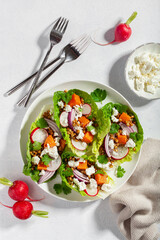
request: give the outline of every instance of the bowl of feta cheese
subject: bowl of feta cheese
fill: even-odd
[[[143,45],[142,45],[134,50],[130,55],[126,63],[125,70],[125,75],[126,81],[131,90],[135,92],[139,97],[142,97],[148,99],[153,99],[160,98],[160,44],[158,43],[148,43]]]

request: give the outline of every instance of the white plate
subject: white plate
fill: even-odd
[[[130,70],[132,65],[134,65],[134,58],[146,52],[147,53],[153,53],[160,54],[160,44],[158,43],[148,43],[143,45],[142,45],[135,49],[130,55],[126,63],[125,70],[125,75],[126,81],[131,90],[135,92],[139,97],[142,97],[148,99],[155,99],[160,98],[160,88],[157,88],[155,93],[154,94],[146,92],[143,90],[137,91],[135,88],[134,84],[134,80],[129,79],[128,73]]]
[[[132,109],[131,105],[129,103],[122,95],[112,88],[108,86],[96,82],[90,81],[72,81],[70,82],[66,82],[49,89],[36,98],[36,99],[31,105],[28,109],[24,117],[21,125],[20,138],[20,147],[23,160],[26,162],[26,145],[29,131],[31,125],[35,120],[43,106],[46,105],[52,104],[53,95],[55,91],[56,91],[75,88],[83,90],[89,93],[97,88],[105,89],[108,93],[107,98],[103,101],[103,105],[111,101],[116,103],[117,102],[127,105]],[[61,182],[60,177],[59,177],[49,182],[39,185],[39,187],[48,193],[56,197],[64,200],[75,201],[87,202],[92,201],[99,199],[98,197],[83,197],[78,193],[72,190],[71,194],[65,195],[63,194],[57,195],[53,189],[53,185],[58,182]],[[123,184],[127,181],[134,171],[138,162],[139,154],[140,153],[136,153],[131,162],[126,162],[121,165],[127,170],[123,178],[116,178],[113,173],[111,176],[115,181],[116,183],[114,187],[106,196],[107,197],[113,192],[120,188]],[[99,102],[98,107],[103,106]]]

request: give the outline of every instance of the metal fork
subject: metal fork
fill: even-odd
[[[56,59],[60,59],[60,62],[36,85],[35,91],[44,83],[45,83],[50,76],[60,67],[65,63],[68,62],[72,61],[76,59],[84,52],[91,42],[90,36],[86,35],[85,35],[81,37],[75,40],[74,40],[64,47],[61,51],[59,55]],[[17,104],[19,106],[24,102],[27,96],[26,94]]]
[[[69,21],[67,19],[60,17],[54,25],[50,33],[50,46],[43,61],[33,82],[25,100],[24,106],[26,107],[31,96],[34,90],[42,72],[46,63],[50,53],[54,45],[55,45],[60,42],[67,27]]]

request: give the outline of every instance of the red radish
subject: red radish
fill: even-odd
[[[62,127],[68,127],[68,112],[65,112],[65,111],[61,113],[60,118],[60,123]]]
[[[119,147],[118,146],[117,151],[118,152],[112,151],[111,156],[114,160],[120,160],[127,156],[129,152],[129,148],[125,147]]]
[[[122,23],[117,26],[116,25],[115,32],[115,39],[112,41],[108,43],[104,44],[99,43],[94,41],[95,43],[99,45],[104,46],[117,42],[120,42],[118,43],[126,41],[130,38],[132,31],[129,25],[135,18],[137,16],[137,12],[133,12],[133,13],[126,22],[127,23]]]
[[[82,114],[85,115],[90,115],[92,110],[91,106],[88,104],[84,104],[82,107]]]
[[[48,135],[47,131],[44,129],[40,129],[39,127],[37,128],[36,128],[31,132],[30,137],[31,142],[34,143],[36,141],[41,143],[42,144],[43,144]]]
[[[55,171],[60,167],[61,163],[61,158],[59,155],[58,158],[56,160],[52,160],[49,164],[48,168],[47,166],[47,171],[51,171],[49,172]]]
[[[0,183],[4,185],[10,186],[8,192],[8,194],[13,200],[18,201],[22,201],[26,199],[26,198],[31,201],[39,201],[43,199],[43,198],[38,200],[34,200],[29,197],[28,194],[29,190],[28,186],[25,182],[18,180],[17,180],[13,182],[12,182],[5,178],[0,178]]]
[[[111,150],[109,147],[109,135],[107,134],[104,141],[104,146],[106,154],[108,157],[111,157],[111,152],[110,154]]]
[[[96,188],[91,188],[88,186],[86,186],[86,189],[84,191],[88,196],[93,197],[94,197],[98,194],[99,190]]]
[[[9,208],[11,208],[13,212],[14,216],[22,220],[23,220],[27,219],[31,217],[31,215],[40,216],[38,217],[48,218],[48,212],[44,211],[35,211],[33,210],[33,206],[30,202],[26,201],[18,201],[20,202],[16,202],[13,206],[13,207],[5,205],[1,203],[0,204],[1,204],[6,207]]]
[[[74,148],[78,149],[76,150],[84,151],[87,147],[87,143],[79,141],[75,141],[74,139],[71,139],[71,142]]]
[[[68,113],[68,124],[70,128],[74,131],[75,131],[74,126],[73,128],[73,124],[72,124],[75,119],[75,110],[73,109],[72,108],[71,112]]]

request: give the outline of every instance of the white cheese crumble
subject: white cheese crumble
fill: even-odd
[[[63,101],[59,101],[58,104],[59,107],[63,108],[64,106],[64,105]]]
[[[51,157],[55,159],[57,159],[59,155],[58,152],[58,150],[56,146],[52,147],[48,146],[50,145],[48,143],[46,148],[44,148],[44,149],[41,153],[41,157],[46,154],[47,154]]]
[[[79,117],[82,117],[82,106],[78,105],[76,105],[72,107],[75,109],[75,119],[77,119],[77,121]]]
[[[71,167],[75,168],[78,167],[79,163],[79,161],[75,161],[71,160],[69,162],[68,160],[68,165]]]
[[[97,181],[95,179],[91,178],[90,180],[90,184],[87,186],[92,189],[97,189]]]
[[[78,186],[80,192],[81,191],[82,191],[86,189],[86,184],[84,182],[80,182],[77,178],[73,178],[73,182]]]
[[[54,139],[57,147],[60,146],[60,139],[62,138],[59,137],[57,137]]]
[[[96,135],[96,131],[95,128],[90,131],[92,135]]]
[[[103,184],[101,188],[101,190],[102,190],[106,192],[110,191],[112,187],[111,184]]]
[[[113,107],[112,112],[113,110],[112,115],[113,116],[117,116],[119,112],[118,111],[117,109]]]
[[[130,71],[128,73],[129,78],[134,81],[135,84],[134,85],[136,90],[139,91],[145,91],[149,93],[154,94],[155,93],[157,88],[160,87],[160,54],[156,54],[144,53],[140,55],[136,57],[135,56],[134,63],[131,67]]]
[[[96,161],[96,163],[97,167],[101,168],[105,170],[113,170],[113,166],[111,169],[110,164],[112,163],[109,162],[108,162],[105,164],[99,163],[99,161]],[[112,165],[113,165],[114,164],[112,164]]]
[[[54,136],[57,137],[59,134],[56,132],[54,132]]]
[[[125,145],[125,147],[129,147],[134,148],[136,145],[134,141],[130,138],[129,139]]]
[[[72,109],[70,105],[66,105],[65,109],[63,109],[67,112],[71,112]]]
[[[83,131],[81,130],[79,130],[79,133],[76,138],[79,140],[79,139],[83,139],[84,135]]]
[[[117,122],[115,123],[119,122],[119,119],[117,118],[113,115],[111,117],[112,122]]]
[[[32,160],[33,164],[38,165],[40,160],[41,159],[37,156],[33,156],[35,157],[32,157]]]
[[[115,145],[113,140],[111,140],[108,142],[108,146],[112,149],[114,149],[114,145]]]
[[[90,176],[95,173],[95,169],[93,165],[92,166],[86,169],[86,173],[89,177]]]
[[[43,176],[45,174],[45,170],[41,170],[39,174],[39,175]]]

